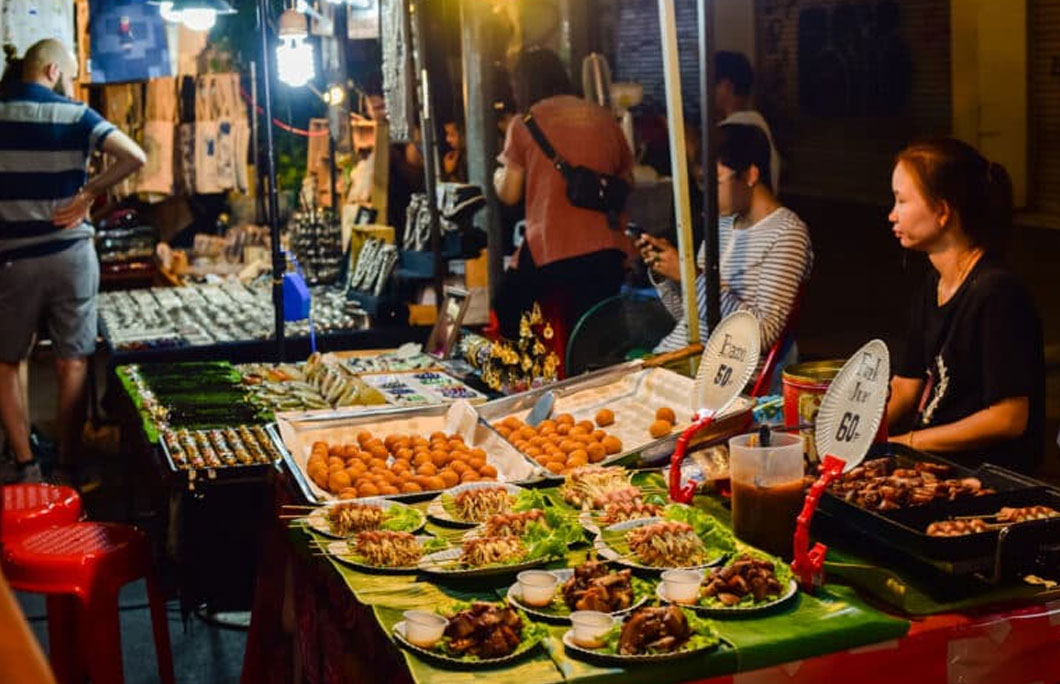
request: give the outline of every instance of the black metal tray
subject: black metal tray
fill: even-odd
[[[854,541],[862,547],[868,538],[891,553],[906,554],[913,562],[928,565],[945,574],[955,575],[985,573],[995,581],[1020,570],[1041,569],[1042,551],[1060,543],[1060,518],[1011,525],[1007,530],[996,530],[957,537],[933,537],[926,534],[928,524],[955,516],[997,513],[1003,506],[1047,505],[1060,511],[1060,492],[1038,481],[993,465],[986,465],[973,470],[934,455],[918,452],[896,444],[875,445],[866,458],[895,457],[903,467],[919,460],[941,463],[953,467],[953,478],[974,477],[998,493],[949,501],[935,501],[925,505],[886,511],[876,511],[860,507],[828,492],[820,500],[821,524],[814,529],[840,541]]]
[[[232,465],[210,466],[198,468],[191,467],[181,468],[174,461],[164,439],[160,438],[158,442],[164,461],[170,471],[171,476],[186,478],[189,489],[194,489],[196,482],[229,482],[264,481],[270,472],[280,470],[284,449],[278,444],[272,427],[274,422],[262,426],[272,442],[277,458],[270,463],[261,463],[257,462],[249,464],[237,463]]]

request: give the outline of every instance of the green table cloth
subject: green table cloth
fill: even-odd
[[[658,665],[640,665],[627,668],[604,667],[568,657],[561,639],[568,626],[549,625],[550,639],[526,658],[504,667],[476,670],[451,669],[424,660],[406,649],[399,649],[413,678],[420,683],[443,684],[484,681],[500,684],[520,684],[568,681],[587,682],[678,682],[755,669],[897,638],[907,633],[910,622],[890,616],[864,603],[851,588],[829,583],[816,597],[801,592],[793,604],[782,612],[754,619],[716,619],[714,623],[724,642],[718,650]],[[497,601],[514,581],[514,576],[438,582],[421,576],[374,574],[359,571],[331,558],[326,558],[359,602],[371,608],[382,630],[389,636],[405,610],[416,609],[433,610],[454,601],[478,600]],[[695,503],[728,524],[728,512],[714,498],[698,496]],[[582,546],[572,550],[566,562],[558,562],[546,567],[559,568],[583,562],[590,547]],[[314,544],[325,539],[298,527],[291,532],[297,544]],[[429,523],[426,532],[451,534],[452,530]],[[556,501],[555,489],[543,491]],[[425,511],[426,502],[415,505]]]

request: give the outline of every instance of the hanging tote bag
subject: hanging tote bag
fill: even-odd
[[[173,193],[174,177],[174,152],[177,111],[177,99],[175,78],[165,77],[148,81],[146,91],[145,118],[143,141],[147,162],[140,172],[137,185],[137,192],[168,195]]]
[[[196,121],[194,134],[195,142],[194,170],[195,192],[202,194],[218,193],[224,191],[219,174],[218,145],[218,134],[219,122],[214,105],[216,101],[214,95],[216,80],[214,75],[207,75],[196,78]]]

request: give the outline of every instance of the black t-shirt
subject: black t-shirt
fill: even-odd
[[[905,351],[896,369],[898,376],[926,379],[925,394],[919,405],[916,427],[921,428],[950,423],[965,418],[1008,397],[1029,397],[1029,421],[1023,436],[987,448],[950,455],[960,462],[975,465],[986,461],[1028,473],[1033,471],[1041,456],[1044,413],[1044,361],[1041,325],[1030,294],[1014,274],[984,257],[974,267],[953,297],[941,307],[937,303],[938,274],[934,271],[913,303]]]

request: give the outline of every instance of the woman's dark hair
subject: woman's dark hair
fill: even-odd
[[[960,225],[973,244],[994,255],[1001,255],[1005,252],[1011,229],[1013,196],[1011,180],[1004,167],[985,158],[976,149],[964,142],[949,137],[918,142],[907,147],[897,155],[896,163],[903,163],[912,174],[917,185],[926,198],[933,203],[946,202],[960,220]]]
[[[538,101],[554,96],[574,94],[574,89],[566,69],[557,54],[549,50],[535,47],[524,50],[519,56],[512,72],[512,85],[515,102],[520,112],[526,113]]]
[[[718,138],[716,148],[718,162],[742,176],[752,166],[757,167],[759,174],[759,182],[772,191],[770,158],[771,152],[769,141],[764,132],[757,126],[745,124],[725,124],[718,127]]]
[[[17,49],[13,44],[3,44],[3,50],[6,61],[6,67],[0,79],[0,96],[5,96],[14,85],[21,82],[23,73],[23,60],[16,57]]]
[[[754,78],[753,69],[748,58],[743,53],[728,51],[717,51],[715,55],[715,80],[719,83],[728,79],[732,84],[734,94],[741,96],[746,96],[750,94]]]

